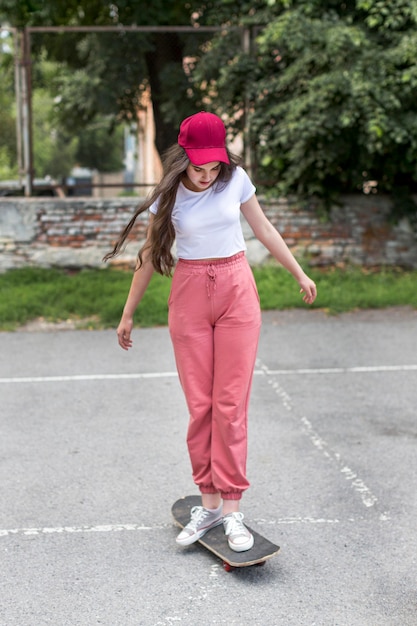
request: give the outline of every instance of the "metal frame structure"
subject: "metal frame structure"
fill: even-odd
[[[54,33],[61,34],[67,32],[113,32],[117,33],[130,32],[178,32],[182,33],[213,32],[236,30],[240,30],[242,34],[242,47],[247,53],[250,49],[250,32],[248,28],[212,26],[146,26],[124,25],[122,26],[62,26],[28,27],[20,28],[1,26],[0,31],[7,31],[13,34],[15,49],[15,85],[17,110],[16,127],[17,149],[19,172],[22,177],[25,194],[28,197],[32,196],[34,175],[33,160],[32,105],[32,72],[31,33]],[[248,103],[246,103],[244,136],[245,156],[246,163],[249,169],[251,165],[250,155],[249,128],[247,111]]]

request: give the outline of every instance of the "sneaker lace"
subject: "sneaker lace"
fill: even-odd
[[[226,535],[232,535],[234,536],[243,535],[247,536],[248,532],[242,520],[243,520],[244,516],[241,512],[237,512],[233,514],[224,518],[226,527],[225,532]]]
[[[205,509],[201,506],[196,506],[191,509],[190,514],[190,520],[188,524],[187,523],[187,528],[192,529],[190,530],[196,531],[203,520],[209,515],[209,511]]]

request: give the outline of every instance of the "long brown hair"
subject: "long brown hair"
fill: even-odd
[[[183,148],[175,143],[163,156],[163,175],[161,180],[147,199],[137,209],[129,222],[119,236],[112,251],[102,259],[106,261],[116,256],[121,252],[128,237],[139,215],[148,210],[151,205],[158,201],[158,208],[151,225],[148,229],[146,242],[139,251],[137,268],[142,267],[144,251],[149,251],[152,264],[155,270],[162,275],[170,275],[175,263],[171,250],[175,239],[175,232],[171,217],[179,185],[184,173],[190,162]],[[238,158],[229,153],[230,165],[222,163],[219,174],[214,184],[219,191],[229,181],[235,168],[239,162]]]

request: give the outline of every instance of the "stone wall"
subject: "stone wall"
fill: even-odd
[[[102,258],[111,248],[115,238],[129,220],[139,202],[138,198],[97,199],[89,198],[32,198],[0,198],[0,271],[26,266],[78,268],[87,267],[103,267]],[[417,269],[417,235],[406,219],[394,226],[387,221],[390,207],[389,200],[383,196],[344,196],[342,206],[332,208],[329,220],[322,220],[314,213],[286,200],[260,200],[266,214],[281,233],[297,258],[305,258],[310,266],[342,265],[348,263],[366,266],[390,265]],[[123,254],[114,260],[115,264],[132,266],[146,231],[147,218],[146,214],[139,217],[131,240]],[[260,264],[268,260],[268,253],[254,237],[248,226],[243,224],[248,248],[248,257],[251,264]]]
[[[332,208],[329,219],[322,219],[310,211],[301,209],[297,204],[289,204],[287,200],[263,201],[262,205],[266,214],[282,235],[296,257],[307,257],[310,266],[321,266],[351,264],[372,267],[384,265],[389,266],[400,266],[406,268],[417,268],[417,231],[412,228],[409,220],[405,218],[394,225],[389,219],[392,206],[389,197],[357,194],[342,197],[340,205]]]
[[[90,198],[79,198],[35,198],[31,199],[15,198],[0,199],[0,271],[25,266],[78,268],[87,267],[103,267],[102,257],[111,250],[113,241],[130,219],[138,203],[138,199],[129,198],[113,199],[96,199]],[[144,239],[148,216],[142,215],[138,219],[132,235],[132,243],[128,244],[126,252],[116,259],[118,263],[132,264],[137,253],[138,243]]]

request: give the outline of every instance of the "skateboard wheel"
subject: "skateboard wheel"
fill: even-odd
[[[230,572],[233,571],[234,567],[228,563],[227,562],[223,562],[223,567],[226,572]]]

